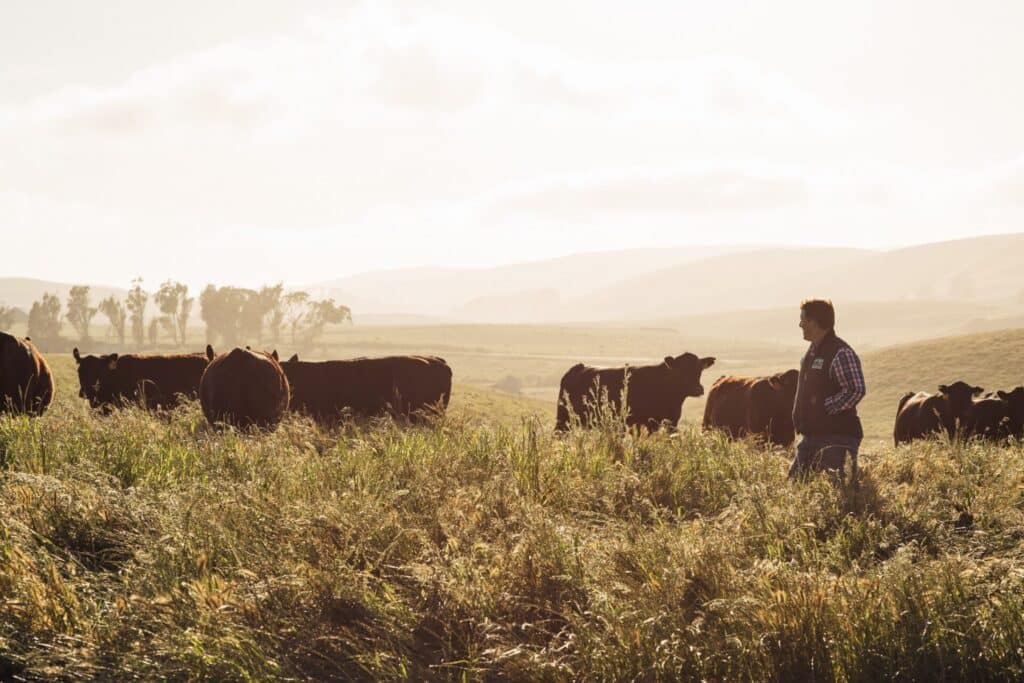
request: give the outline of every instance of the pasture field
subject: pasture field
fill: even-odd
[[[42,419],[0,416],[0,678],[46,679],[295,680],[883,680],[1020,680],[1024,675],[1024,446],[924,442],[895,449],[883,443],[864,452],[859,490],[818,477],[797,485],[785,482],[789,455],[684,427],[679,435],[625,436],[611,416],[596,430],[552,436],[553,404],[464,384],[455,362],[457,387],[448,416],[430,425],[407,429],[384,420],[326,431],[295,417],[270,434],[212,430],[194,402],[164,416],[128,409],[105,418],[90,413],[79,398],[71,358],[55,356],[59,399]],[[948,343],[901,350],[884,369],[895,387],[910,364],[937,364]],[[982,345],[960,339],[965,351],[980,353]],[[979,360],[978,373],[1003,371]],[[1013,355],[1014,337],[1008,333],[1004,353]],[[959,365],[935,373],[972,370]]]
[[[277,346],[283,359],[298,351],[305,360],[412,353],[444,356],[453,370],[453,406],[487,421],[515,421],[520,416],[537,414],[544,424],[553,423],[559,383],[562,374],[576,362],[603,365],[651,363],[687,351],[717,357],[716,365],[704,373],[702,382],[707,389],[722,374],[761,375],[797,367],[806,347],[794,323],[792,344],[761,342],[743,337],[692,336],[668,327],[583,326],[567,325],[445,325],[354,327],[336,327],[313,349],[296,348],[284,342]],[[935,391],[938,385],[963,379],[991,390],[1024,384],[1024,328],[938,338],[878,348],[862,347],[855,333],[846,336],[862,358],[869,393],[859,407],[866,434],[866,448],[891,439],[897,401],[905,391]],[[69,355],[46,354],[58,373],[61,384],[77,382]],[[700,425],[704,407],[704,398],[688,398],[684,404],[682,421]],[[521,387],[519,394],[485,391],[511,376]],[[201,350],[206,343],[200,328],[191,333],[188,349]]]

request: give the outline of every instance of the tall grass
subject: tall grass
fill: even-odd
[[[490,427],[456,414],[413,429],[384,420],[326,431],[303,419],[289,418],[274,434],[210,430],[194,403],[162,417],[130,409],[102,418],[65,399],[43,418],[0,417],[0,677],[94,679],[676,680],[1020,680],[1024,673],[1024,447],[932,442],[862,454],[860,488],[840,488],[825,477],[794,485],[785,481],[789,455],[684,427],[679,434],[626,434],[608,421],[593,430],[553,436],[549,417]]]

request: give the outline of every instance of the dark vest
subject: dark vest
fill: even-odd
[[[830,331],[816,348],[808,350],[801,362],[797,393],[794,401],[793,418],[796,431],[804,435],[812,436],[847,436],[863,438],[863,430],[855,407],[834,415],[826,412],[824,403],[826,397],[839,393],[842,389],[838,382],[831,376],[829,371],[836,354],[843,348],[848,348],[847,344]]]

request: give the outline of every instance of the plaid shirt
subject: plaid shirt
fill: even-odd
[[[850,347],[843,347],[837,353],[829,369],[830,377],[840,385],[841,389],[839,393],[826,397],[824,403],[826,412],[833,415],[854,408],[857,404],[866,394],[866,385],[860,361],[855,352]]]

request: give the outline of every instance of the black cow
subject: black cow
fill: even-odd
[[[291,386],[290,410],[307,414],[323,424],[335,424],[343,414],[365,417],[388,415],[419,421],[431,411],[445,411],[451,395],[452,371],[444,359],[432,356],[395,356],[312,362],[300,361],[297,354],[280,364]]]
[[[908,392],[900,398],[894,428],[894,441],[896,445],[925,437],[934,433],[946,433],[951,439],[960,427],[968,421],[974,397],[980,395],[985,389],[958,381],[950,385],[940,385],[938,394]]]
[[[627,403],[626,423],[631,427],[643,426],[654,432],[663,424],[674,430],[681,415],[683,402],[687,396],[703,396],[704,390],[700,382],[702,372],[715,363],[715,357],[700,358],[689,352],[675,357],[667,356],[661,364],[651,365],[598,368],[579,363],[568,370],[561,379],[555,430],[564,431],[569,427],[570,409],[580,420],[582,426],[592,426],[596,416],[594,410],[595,402],[605,394],[615,411],[621,411],[623,389],[626,385]]]

